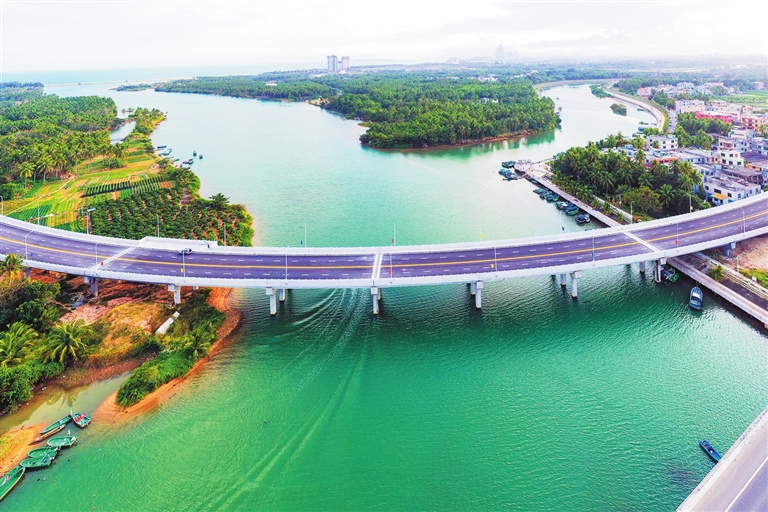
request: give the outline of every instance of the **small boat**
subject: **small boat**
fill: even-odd
[[[40,436],[32,442],[37,442],[49,437],[58,432],[62,430],[68,424],[71,419],[71,415],[67,415],[67,416],[50,425],[45,428],[40,432]]]
[[[197,154],[196,150],[193,150],[193,156],[197,156]]]
[[[34,449],[28,452],[27,456],[31,458],[40,458],[53,457],[55,458],[58,452],[58,448],[48,446],[44,446],[39,448]]]
[[[201,153],[198,158],[201,159],[203,159],[203,155]]]
[[[167,145],[160,145],[156,147],[157,150],[161,150],[167,148]]]
[[[2,500],[15,486],[23,476],[25,471],[24,467],[19,465],[13,468],[4,475],[0,481],[0,500]]]
[[[579,207],[576,207],[572,208],[566,209],[565,213],[570,216],[574,216],[578,215],[579,211]]]
[[[719,462],[721,459],[721,455],[709,444],[707,440],[701,440],[699,443],[700,446],[707,454],[711,458],[716,462]]]
[[[501,166],[505,168],[510,168],[514,167],[515,163],[516,162],[511,160],[509,161],[505,161],[501,163]]]
[[[591,219],[590,215],[585,213],[586,214],[580,214],[575,217],[575,221],[579,224],[583,224],[588,223],[592,220]]]
[[[661,274],[664,279],[672,283],[674,283],[679,279],[679,275],[674,268],[665,266],[661,270]]]
[[[70,436],[65,436],[55,437],[48,440],[47,443],[48,446],[54,448],[71,447],[77,441],[77,437],[69,435]]]
[[[70,415],[73,421],[78,427],[83,428],[89,425],[91,420],[86,414],[82,413],[72,413],[71,411]]]
[[[703,292],[698,286],[694,286],[691,290],[689,298],[689,307],[696,310],[701,310],[703,305]],[[705,440],[701,442],[706,442]]]
[[[50,466],[53,463],[54,459],[53,457],[46,457],[42,458],[26,458],[20,462],[20,466],[21,466],[27,469],[34,469],[46,467]]]
[[[554,194],[550,194],[547,198],[547,201],[550,202],[555,202],[560,200],[561,199],[558,195]]]

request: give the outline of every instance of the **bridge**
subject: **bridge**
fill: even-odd
[[[28,267],[84,276],[91,285],[92,294],[97,294],[99,278],[168,285],[178,303],[182,286],[262,288],[270,298],[270,314],[277,314],[277,300],[284,300],[286,289],[319,288],[370,288],[373,300],[373,313],[378,314],[381,289],[386,287],[427,285],[451,283],[469,283],[476,307],[481,308],[484,283],[518,277],[557,274],[561,285],[566,286],[566,275],[571,274],[571,296],[578,297],[578,280],[584,270],[635,263],[645,272],[646,262],[652,262],[655,281],[661,281],[661,267],[667,258],[730,244],[768,232],[768,193],[744,200],[684,215],[626,226],[532,238],[434,245],[333,248],[228,247],[209,241],[169,239],[150,237],[139,240],[118,239],[64,231],[0,216],[0,259],[11,252],[20,255]]]

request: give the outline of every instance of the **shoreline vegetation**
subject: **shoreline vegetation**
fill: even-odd
[[[69,230],[86,231],[83,208],[94,208],[90,225],[92,233],[136,239],[157,234],[157,215],[162,218],[162,236],[212,239],[232,245],[251,245],[253,220],[242,205],[232,205],[221,193],[204,200],[199,194],[200,179],[191,171],[156,156],[149,135],[165,117],[159,110],[138,108],[129,115],[135,127],[123,143],[111,144],[109,134],[121,121],[111,98],[85,97],[62,98],[42,93],[42,84],[2,84],[0,98],[11,98],[0,105],[0,190],[8,216]],[[34,270],[29,278],[24,275],[23,259],[11,253],[0,265],[0,415],[35,402],[34,391],[50,385],[67,389],[133,371],[132,375],[121,387],[120,404],[134,404],[171,379],[182,377],[205,361],[210,349],[235,329],[239,316],[224,306],[230,290],[184,290],[182,304],[173,307],[170,293],[161,286],[102,280],[99,296],[93,298],[81,277]],[[155,335],[155,331],[176,309],[181,314],[166,335]],[[0,455],[21,436],[14,430],[0,437]]]
[[[434,76],[434,74],[381,72],[376,74],[303,76],[276,73],[247,77],[206,77],[168,82],[154,86],[156,91],[209,94],[259,99],[304,101],[360,122],[368,131],[359,137],[362,144],[378,149],[411,149],[465,145],[524,136],[550,130],[559,126],[560,120],[553,101],[538,94],[530,80],[519,77]]]

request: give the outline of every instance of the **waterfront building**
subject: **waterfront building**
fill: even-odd
[[[753,169],[748,169],[744,167],[723,167],[721,171],[720,171],[722,175],[732,178],[736,178],[742,181],[755,184],[761,187],[763,187],[766,183],[765,177],[761,171]]]
[[[348,72],[350,67],[349,62],[349,56],[342,56],[341,61],[341,70],[345,72]]]
[[[653,93],[653,88],[649,87],[642,87],[644,88],[639,88],[637,91],[637,95],[646,99],[651,97]]]
[[[675,100],[675,111],[679,114],[689,112],[697,112],[706,110],[706,105],[704,101],[700,100]]]

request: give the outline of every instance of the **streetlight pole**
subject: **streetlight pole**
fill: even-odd
[[[37,210],[37,225],[40,225],[40,206],[38,203]]]
[[[160,235],[160,223],[159,214],[156,214],[157,220],[157,236],[159,239]]]
[[[25,250],[25,260],[29,259],[28,258],[28,249],[27,238],[31,232],[31,231],[24,236]]]
[[[634,220],[633,211],[633,203],[631,201],[630,209],[631,223],[632,225]]]
[[[227,243],[227,239],[226,241],[227,236],[226,229],[226,224],[225,222],[223,226],[224,236],[224,244],[226,247]]]
[[[86,211],[86,234],[90,234],[90,218],[91,212],[95,211],[97,209],[95,208],[88,208]]]
[[[304,238],[304,243],[305,247],[308,247],[307,232],[307,225],[305,221],[304,226],[305,235]]]

